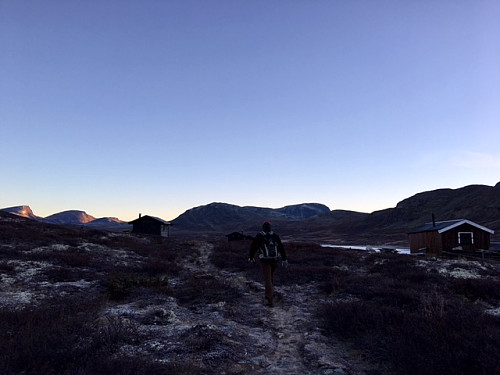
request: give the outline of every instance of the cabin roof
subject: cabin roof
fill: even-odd
[[[156,217],[148,215],[144,215],[134,220],[129,222],[129,224],[132,224],[137,222],[142,221],[146,219],[152,219],[161,223],[161,224],[168,225],[172,225],[171,222],[163,220],[163,219]]]
[[[471,221],[466,219],[455,219],[457,220],[439,221],[434,222],[436,223],[430,222],[425,224],[417,228],[408,234],[436,231],[440,234],[459,226],[464,224],[468,224],[494,235],[494,231]]]

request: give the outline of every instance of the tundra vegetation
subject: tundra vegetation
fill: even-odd
[[[262,306],[263,286],[259,267],[247,263],[249,242],[143,237],[47,225],[5,216],[0,221],[0,374],[242,374],[288,373],[331,374],[487,374],[500,373],[500,266],[495,260],[482,263],[461,260],[431,259],[395,254],[325,248],[312,243],[289,242],[285,243],[291,266],[276,273],[277,308],[271,309]],[[275,329],[274,325],[293,316],[294,320]],[[289,362],[279,360],[288,355]]]

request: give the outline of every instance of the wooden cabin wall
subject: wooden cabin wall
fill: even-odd
[[[133,232],[140,233],[157,235],[161,235],[161,225],[155,222],[143,221],[138,223],[134,223],[133,230]]]
[[[418,252],[419,249],[426,248],[428,254],[434,254],[439,255],[442,250],[441,236],[435,231],[433,232],[429,232],[413,233],[409,235],[410,243],[410,253]]]
[[[484,231],[469,224],[464,224],[443,233],[442,234],[442,247],[444,251],[450,251],[454,248],[461,246],[465,251],[473,251],[483,249],[488,251],[490,244],[490,234]],[[473,245],[467,245],[459,244],[458,237],[459,232],[473,232]]]

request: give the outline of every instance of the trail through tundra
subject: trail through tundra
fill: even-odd
[[[322,335],[315,313],[318,306],[323,300],[315,284],[286,286],[276,286],[276,306],[270,309],[263,304],[264,288],[263,283],[247,279],[243,274],[221,270],[214,266],[209,261],[213,246],[208,243],[200,243],[198,256],[186,263],[186,267],[196,276],[211,275],[242,291],[243,295],[239,300],[237,306],[229,307],[232,311],[232,319],[219,323],[218,329],[240,339],[244,350],[234,365],[227,369],[227,373],[278,374],[367,374],[371,367],[344,344]],[[289,270],[279,268],[277,272],[294,272],[293,262]],[[256,272],[261,272],[259,263],[248,266],[259,268]]]
[[[196,240],[191,237],[169,239],[62,227],[0,214],[0,310],[3,335],[0,347],[0,374],[58,373],[70,374],[187,375],[238,374],[369,375],[401,373],[431,374],[438,364],[449,373],[468,373],[473,365],[476,373],[496,373],[498,358],[499,270],[498,261],[479,262],[462,259],[433,259],[392,254],[349,251],[321,247],[313,243],[287,242],[290,268],[276,270],[275,308],[264,307],[263,278],[259,263],[247,263],[249,242],[228,243],[209,236]],[[461,352],[439,350],[444,345],[449,348],[462,347],[470,356],[462,357]]]

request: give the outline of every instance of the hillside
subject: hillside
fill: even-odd
[[[493,241],[500,242],[500,182],[493,187],[484,185],[472,185],[456,189],[440,189],[419,193],[400,202],[395,207],[369,213],[365,213],[343,210],[330,210],[326,205],[315,203],[306,203],[288,206],[276,209],[250,206],[242,207],[226,203],[211,203],[207,205],[191,208],[172,221],[172,235],[193,236],[216,234],[221,237],[235,231],[253,235],[260,230],[263,221],[270,220],[274,229],[286,239],[357,245],[408,245],[407,233],[425,223],[430,222],[433,213],[438,221],[465,218],[494,230]],[[59,213],[43,218],[35,215],[29,206],[16,206],[2,210],[43,222],[70,225],[82,225],[97,229],[120,231],[130,230],[131,226],[119,219],[110,217],[97,219],[83,211],[72,210]]]
[[[308,375],[443,374],[494,374],[500,367],[500,283],[498,262],[488,260],[484,263],[445,259],[434,260],[403,255],[323,248],[315,244],[286,242],[291,267],[278,269],[276,276],[276,307],[268,308],[263,305],[264,286],[259,265],[247,263],[248,243],[229,243],[218,240],[200,240],[162,239],[67,227],[39,222],[0,212],[0,332],[0,369],[3,374],[115,374],[119,375],[300,374]]]
[[[43,221],[50,223],[56,224],[71,225],[76,225],[87,224],[97,219],[83,211],[75,210],[68,210],[48,216]]]
[[[0,210],[6,212],[20,216],[28,218],[35,220],[40,220],[44,219],[40,217],[36,215],[35,215],[30,207],[26,205],[21,205],[23,206],[16,206],[12,207],[4,208]]]
[[[226,234],[233,231],[252,230],[258,229],[263,221],[268,220],[279,222],[284,221],[300,221],[331,211],[328,207],[324,205],[315,203],[307,203],[288,206],[276,209],[247,206],[242,207],[225,203],[212,203],[207,205],[193,208],[187,211],[172,221],[174,225],[174,230],[178,232],[216,232]]]
[[[494,230],[496,234],[491,238],[496,241],[500,241],[500,182],[496,186],[472,185],[457,189],[440,189],[419,193],[398,203],[396,207],[374,212],[370,214],[344,210],[336,210],[330,211],[325,208],[308,216],[292,215],[285,215],[282,210],[277,210],[235,206],[221,203],[216,203],[191,209],[174,220],[173,231],[197,233],[204,232],[226,234],[232,231],[241,231],[252,234],[260,230],[260,224],[265,220],[271,220],[275,229],[284,237],[288,239],[334,242],[340,244],[407,245],[407,232],[431,220],[433,213],[437,220],[466,218]]]
[[[61,225],[74,225],[88,227],[94,229],[106,230],[119,232],[126,231],[131,229],[131,225],[117,218],[113,217],[96,218],[88,214],[84,211],[76,210],[69,210],[61,212],[45,217],[41,217],[34,214],[30,206],[24,205],[0,209],[0,212],[7,212],[22,217],[34,220],[40,222]]]
[[[318,236],[328,236],[328,230],[332,233],[337,233],[347,241],[352,241],[352,238],[365,239],[370,242],[382,243],[389,242],[401,243],[407,240],[407,233],[413,229],[425,223],[431,222],[433,213],[437,220],[446,220],[466,218],[494,230],[495,234],[492,239],[498,241],[500,237],[500,182],[493,187],[482,185],[472,185],[457,189],[440,189],[419,193],[398,203],[395,208],[378,211],[362,216],[356,213],[348,215],[343,215],[343,221],[331,219],[336,216],[334,212],[324,215],[313,220],[311,226]],[[324,229],[324,222],[333,223],[328,229]],[[318,224],[323,226],[323,230],[316,230]]]

